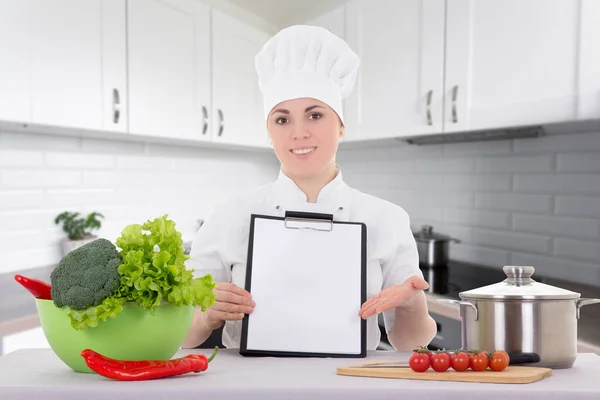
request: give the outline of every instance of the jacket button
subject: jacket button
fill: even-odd
[[[281,208],[280,205],[277,205],[275,208],[278,210]]]
[[[340,206],[338,209],[339,211],[343,211],[343,207]]]

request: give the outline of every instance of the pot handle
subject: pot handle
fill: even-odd
[[[508,353],[510,360],[509,365],[513,365],[533,363],[538,363],[541,359],[538,353],[525,353],[516,351],[518,352],[514,352]]]
[[[585,298],[581,298],[576,300],[576,318],[579,319],[580,317],[580,309],[582,306],[600,303],[600,299]]]
[[[473,309],[475,313],[475,321],[479,320],[478,319],[478,310],[476,306],[470,302],[457,300],[449,299],[437,299],[438,302],[452,304],[460,305],[464,305]]]

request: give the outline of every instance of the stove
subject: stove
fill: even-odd
[[[460,293],[466,291],[500,282],[507,278],[502,269],[456,261],[452,261],[443,267],[431,268],[424,266],[420,268],[426,280],[430,286],[427,292],[446,297],[460,300]],[[442,349],[456,349],[461,347],[461,322],[456,320],[430,312],[431,317],[436,321],[437,329],[437,333],[435,337],[428,346],[433,350]]]
[[[503,281],[506,277],[505,273],[501,269],[455,261],[450,261],[448,264],[441,267],[432,268],[424,266],[420,267],[425,279],[430,286],[427,292],[455,299],[460,299],[459,293],[465,291],[497,283]]]
[[[459,293],[503,281],[507,277],[501,268],[497,269],[492,267],[456,261],[450,261],[446,266],[433,268],[425,266],[420,267],[424,277],[430,287],[426,292],[454,299],[460,300]],[[430,312],[431,317],[437,322],[437,334],[428,346],[431,350],[444,349],[456,349],[461,347],[461,322],[456,320]],[[392,349],[383,326],[383,319],[380,319],[381,343],[380,349]]]

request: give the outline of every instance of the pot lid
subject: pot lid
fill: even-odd
[[[422,241],[449,241],[454,239],[449,236],[437,233],[433,231],[433,227],[429,225],[423,225],[420,231],[412,233],[416,239]]]
[[[507,277],[504,281],[494,284],[459,293],[460,299],[469,299],[473,300],[482,299],[524,299],[528,300],[549,299],[579,299],[580,293],[537,282],[531,278],[534,271],[533,266],[504,266],[503,270]]]

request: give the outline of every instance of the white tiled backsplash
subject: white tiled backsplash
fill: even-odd
[[[399,146],[341,150],[338,159],[347,183],[358,189],[397,203],[409,212],[415,230],[423,224],[432,224],[436,231],[454,236],[463,242],[451,246],[451,258],[499,267],[509,264],[532,264],[540,274],[600,285],[600,133],[579,133],[534,139],[425,146]],[[63,234],[53,223],[54,216],[64,210],[99,211],[107,216],[100,234],[113,240],[125,225],[169,212],[186,239],[193,238],[197,218],[206,216],[216,202],[276,179],[279,165],[273,155],[209,150],[6,132],[0,132],[0,273],[55,263],[60,257],[57,244]]]
[[[381,148],[344,150],[339,158],[347,183],[359,189],[387,199],[404,207],[411,216],[412,227],[415,231],[423,224],[432,224],[435,231],[450,235],[461,240],[461,244],[451,243],[451,258],[478,263],[500,268],[504,265],[534,265],[536,273],[600,286],[600,132],[550,136],[541,138],[424,146],[401,146]]]
[[[172,147],[159,145],[8,132],[0,132],[0,253],[2,257],[0,273],[34,267],[52,265],[60,260],[59,243],[64,233],[53,222],[55,216],[63,210],[84,212],[99,211],[107,218],[98,234],[111,240],[116,239],[122,228],[131,223],[140,223],[166,213],[175,221],[185,240],[192,240],[198,218],[206,217],[216,203],[276,179],[278,168],[277,159],[271,154],[243,152],[228,152],[194,148]]]

